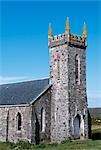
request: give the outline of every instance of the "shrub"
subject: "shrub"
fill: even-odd
[[[30,149],[31,148],[31,144],[27,141],[20,141],[16,143],[16,146],[23,149]]]
[[[60,143],[63,144],[72,142],[70,138],[64,140]]]
[[[36,145],[36,148],[45,148],[46,146],[43,142],[42,144]]]
[[[96,118],[92,118],[92,125],[101,125],[101,118],[97,117]]]
[[[49,144],[54,147],[58,145],[59,144],[55,142],[56,143]]]

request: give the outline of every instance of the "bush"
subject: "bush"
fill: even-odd
[[[70,138],[64,140],[60,143],[63,144],[72,142]]]
[[[46,146],[47,145],[43,143],[36,146],[38,148],[45,148]]]
[[[16,143],[16,146],[19,148],[26,149],[30,149],[31,148],[31,144],[27,141],[20,141]]]
[[[58,145],[59,144],[55,142],[56,143],[49,144],[54,147]]]
[[[96,118],[92,118],[92,125],[101,125],[101,118],[97,117]]]

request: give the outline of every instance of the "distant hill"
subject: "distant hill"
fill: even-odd
[[[99,108],[88,108],[89,110],[89,112],[91,116],[91,118],[96,118],[97,117],[101,118],[101,107]]]

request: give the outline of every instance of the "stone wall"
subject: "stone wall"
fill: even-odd
[[[69,46],[68,50],[69,56],[68,54],[68,59],[69,63],[68,64],[68,71],[69,69],[68,75],[69,83],[68,81],[68,86],[69,102],[70,119],[70,134],[72,138],[74,136],[73,129],[73,121],[77,114],[81,115],[80,116],[81,126],[80,133],[82,137],[82,134],[84,138],[86,137],[87,139],[88,135],[88,119],[87,103],[86,86],[86,51],[85,49]],[[75,78],[75,58],[76,54],[78,54],[80,61],[80,79],[79,83],[76,83]]]
[[[49,142],[50,140],[50,134],[51,118],[51,91],[49,88],[45,93],[40,96],[32,105],[32,111],[33,109],[32,114],[32,142],[35,143]],[[41,131],[41,109],[43,108],[45,112],[45,130],[43,131]],[[36,127],[36,123],[37,125],[37,130]]]
[[[31,140],[31,115],[32,113],[31,108],[32,107],[24,105],[26,106],[0,106],[0,140],[3,141],[12,141],[16,142],[18,140],[26,140],[30,142]],[[21,129],[20,132],[17,128],[17,115],[18,111],[21,115]]]
[[[69,119],[68,112],[68,78],[68,48],[67,44],[63,44],[65,45],[61,45],[54,47],[53,46],[50,50],[50,77],[52,85],[51,106],[51,140],[54,141],[59,141],[63,140],[68,137],[69,137],[69,132],[68,117]],[[58,79],[58,74],[59,72],[60,74],[59,78]],[[59,67],[58,64],[58,60],[59,62]],[[59,61],[58,59],[57,57],[59,57]],[[60,71],[58,72],[58,68]]]
[[[76,116],[79,115],[80,117],[80,138],[87,138],[88,136],[88,121],[87,105],[86,84],[86,45],[86,40],[82,41],[85,43],[81,43],[82,40],[78,43],[74,41],[70,42],[69,35],[64,35],[64,40],[63,37],[57,36],[57,38],[56,39],[54,35],[54,41],[53,39],[48,41],[48,43],[50,54],[50,80],[52,84],[51,94],[51,140],[54,141],[61,141],[67,138],[75,138],[74,135],[74,127],[73,123]],[[75,58],[76,54],[78,54],[80,58],[79,78],[80,80],[78,85],[75,80]],[[61,38],[62,39],[62,43],[61,40]]]

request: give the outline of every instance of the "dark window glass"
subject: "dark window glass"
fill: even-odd
[[[79,70],[78,72],[79,67],[78,56],[77,54],[75,57],[75,78],[76,84],[78,82],[79,78]]]
[[[21,130],[21,115],[18,111],[17,118],[17,129],[20,130]]]

